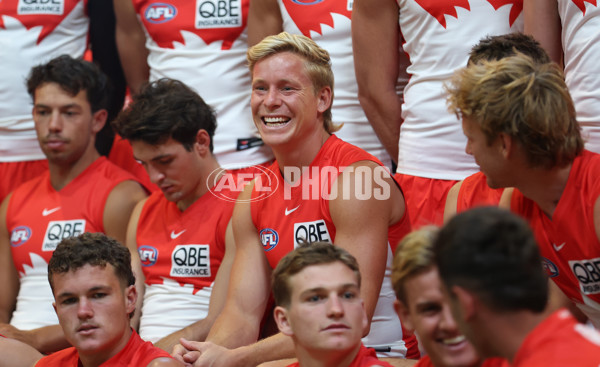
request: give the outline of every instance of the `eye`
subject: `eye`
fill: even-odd
[[[344,299],[353,299],[357,296],[355,292],[349,291],[347,291],[343,293],[342,296]]]
[[[164,158],[166,159],[162,159],[158,161],[158,164],[163,165],[167,165],[173,162],[174,158]]]
[[[308,297],[307,300],[309,302],[317,302],[323,299],[323,297],[319,295],[315,294]]]
[[[68,305],[75,304],[77,302],[77,298],[73,297],[63,299],[60,303],[63,305]]]
[[[107,296],[107,294],[102,292],[99,292],[92,294],[91,298],[94,299],[101,299]]]

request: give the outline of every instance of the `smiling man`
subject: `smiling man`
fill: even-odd
[[[130,317],[134,314],[137,295],[129,250],[114,240],[99,233],[86,233],[76,237],[71,237],[62,241],[57,247],[48,265],[48,279],[53,291],[55,300],[53,305],[66,338],[73,346],[40,359],[35,366],[90,367],[105,365],[164,367],[181,365],[162,350],[143,340],[139,336],[130,326]]]
[[[333,77],[328,53],[309,38],[284,33],[266,38],[248,51],[249,66],[252,73],[251,103],[254,120],[263,140],[274,152],[276,161],[261,178],[248,184],[238,198],[233,217],[233,227],[236,240],[236,250],[227,300],[207,339],[212,343],[183,345],[193,349],[201,349],[201,356],[181,350],[177,353],[198,365],[227,366],[254,366],[263,362],[293,356],[293,344],[290,338],[278,334],[258,342],[263,315],[268,311],[271,273],[281,258],[304,242],[327,241],[343,248],[357,258],[363,272],[363,286],[360,294],[365,303],[368,322],[363,332],[365,346],[400,357],[406,354],[407,347],[400,323],[393,310],[394,295],[388,280],[392,254],[398,242],[411,229],[401,190],[389,173],[377,159],[361,149],[344,142],[332,134],[338,128],[331,120]],[[275,185],[264,187],[270,177]],[[270,196],[262,196],[269,188]]]
[[[360,297],[361,276],[356,259],[345,250],[325,242],[318,242],[298,248],[287,255],[280,261],[273,273],[273,293],[275,301],[274,317],[280,331],[284,334],[291,337],[294,342],[298,363],[292,364],[288,367],[312,367],[316,366],[343,367],[376,366],[389,367],[388,363],[377,360],[374,350],[365,348],[361,341],[362,332],[367,323],[367,319],[363,301]]]
[[[562,367],[566,366],[593,367],[600,365],[600,333],[593,328],[577,322],[567,309],[548,310],[548,283],[537,244],[531,229],[525,221],[507,210],[496,207],[480,207],[461,213],[451,219],[440,231],[433,244],[435,261],[452,314],[460,330],[469,340],[482,357],[502,357],[509,361],[513,367]]]
[[[426,354],[414,367],[509,367],[508,363],[504,360],[499,358],[490,358],[482,361],[473,346],[460,331],[456,322],[450,311],[450,306],[442,290],[442,285],[437,268],[434,261],[433,242],[439,228],[426,226],[407,235],[399,244],[399,249],[395,254],[392,272],[392,283],[398,299],[395,305],[398,314],[408,329],[414,329]]]
[[[237,193],[221,185],[227,174],[220,167],[213,153],[213,136],[217,126],[215,113],[197,93],[180,81],[168,79],[160,79],[144,86],[134,100],[118,117],[115,124],[120,135],[131,142],[135,158],[147,169],[150,179],[161,189],[137,205],[129,224],[127,245],[134,254],[134,260],[142,265],[143,275],[139,275],[140,281],[145,279],[145,289],[139,335],[169,352],[182,336],[194,340],[204,340],[224,303],[234,250],[231,217]],[[215,186],[221,187],[217,195],[213,195]],[[231,200],[219,200],[226,195]]]
[[[27,82],[27,88],[33,100],[32,114],[39,143],[48,161],[49,171],[21,185],[6,198],[0,208],[0,306],[0,334],[23,341],[44,353],[52,352],[67,346],[51,305],[53,297],[47,280],[47,264],[57,244],[64,238],[87,232],[102,232],[120,241],[124,241],[129,217],[137,202],[145,198],[146,193],[133,176],[112,164],[95,149],[96,135],[107,122],[107,79],[94,64],[64,55],[32,69]]]

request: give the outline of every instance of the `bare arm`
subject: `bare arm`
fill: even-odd
[[[266,308],[270,294],[270,278],[271,270],[263,251],[257,231],[252,222],[249,199],[253,184],[248,184],[240,195],[234,210],[232,220],[236,249],[230,279],[226,301],[222,312],[216,320],[207,337],[207,341],[229,348],[234,348],[256,342],[259,335],[260,324]]]
[[[141,213],[146,200],[141,200],[135,207],[131,215],[128,226],[126,236],[126,245],[130,251],[132,267],[136,280],[135,284],[137,292],[136,311],[130,322],[132,327],[138,331],[143,304],[143,300],[145,291],[145,277],[143,273],[137,245],[137,229]]]
[[[561,41],[561,33],[562,29],[561,22],[558,12],[557,0],[528,0],[523,2],[524,14],[524,32],[531,35],[540,42],[541,46],[547,51],[552,60],[562,66],[563,64],[563,51]]]
[[[280,9],[277,0],[251,0],[250,5],[248,19],[248,45],[252,46],[261,41],[264,37],[280,33],[283,29],[282,27],[283,21],[281,17]]]
[[[443,222],[445,223],[449,221],[457,212],[457,206],[458,196],[460,189],[462,185],[462,180],[454,185],[449,191],[446,199],[444,213]]]
[[[399,40],[398,7],[394,0],[356,0],[352,14],[352,34],[356,76],[359,89],[358,97],[367,117],[378,137],[394,161],[398,160],[398,145],[401,122],[401,100],[396,92],[396,86],[399,74]]]
[[[104,210],[103,219],[105,234],[115,239],[125,245],[127,242],[127,228],[133,211],[137,203],[146,198],[146,192],[137,182],[128,180],[122,182],[115,186],[107,198]]]
[[[514,190],[514,188],[505,188],[501,196],[498,206],[505,209],[511,210],[511,202]]]
[[[0,354],[2,357],[0,360],[0,367],[30,366],[33,366],[43,355],[29,345],[13,339],[0,337]]]
[[[199,366],[225,367],[246,366],[255,366],[262,362],[292,357],[293,353],[293,343],[291,338],[278,334],[258,342],[260,324],[266,308],[270,293],[270,277],[271,271],[251,217],[249,198],[254,184],[247,185],[239,197],[235,207],[232,220],[236,249],[225,306],[210,331],[205,343],[182,341],[182,345],[174,347],[174,355],[177,359]]]
[[[143,29],[138,19],[133,5],[132,0],[113,0],[116,19],[116,27],[115,34],[119,56],[127,82],[132,94],[139,92],[141,85],[149,79],[149,68],[147,62],[148,51],[145,46],[146,37]]]
[[[16,304],[16,300],[20,286],[17,271],[13,262],[10,244],[10,234],[8,231],[6,219],[9,201],[12,195],[9,194],[2,203],[0,207],[0,277],[2,280],[0,283],[0,323],[9,323]]]
[[[354,164],[346,169],[354,168],[354,172],[349,174],[343,171],[336,182],[338,196],[329,202],[330,213],[336,229],[335,245],[345,249],[357,258],[362,277],[361,296],[365,303],[365,307],[369,320],[371,320],[378,300],[379,294],[385,271],[388,248],[388,227],[399,220],[403,216],[405,208],[401,193],[388,175],[382,185],[373,180],[376,170],[383,168],[373,162],[362,161]],[[364,188],[371,189],[370,195],[360,196],[361,189],[356,187],[356,182],[366,180]],[[374,193],[380,186],[387,186],[388,195],[384,198],[378,198]],[[348,195],[340,195],[344,190],[348,191]],[[365,170],[370,170],[373,174],[367,175]],[[363,174],[362,180],[355,178]]]
[[[179,343],[180,338],[197,341],[204,341],[206,338],[210,329],[223,308],[226,300],[228,284],[235,254],[235,245],[233,235],[232,222],[230,221],[225,232],[225,254],[217,273],[211,294],[208,313],[205,318],[190,325],[163,338],[154,344],[158,347],[168,352],[172,351],[174,346]]]

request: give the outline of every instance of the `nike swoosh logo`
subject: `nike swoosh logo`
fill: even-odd
[[[60,206],[55,208],[49,209],[44,208],[42,214],[42,216],[47,216],[61,209],[61,207]]]
[[[286,206],[285,210],[285,216],[287,216],[292,213],[298,209],[300,205],[298,205],[298,206],[290,210],[289,211]]]
[[[553,248],[558,252],[559,251],[563,248],[566,243],[563,243],[560,245],[553,244]]]
[[[186,231],[185,229],[181,231],[177,233],[176,234],[173,230],[170,235],[171,239],[175,239],[177,238]]]

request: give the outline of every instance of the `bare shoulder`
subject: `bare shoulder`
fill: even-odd
[[[418,360],[399,358],[381,358],[382,361],[386,362],[395,367],[408,367],[413,366],[417,364]]]
[[[180,362],[172,358],[165,357],[161,357],[153,360],[146,366],[149,367],[161,367],[182,366],[184,365]]]

